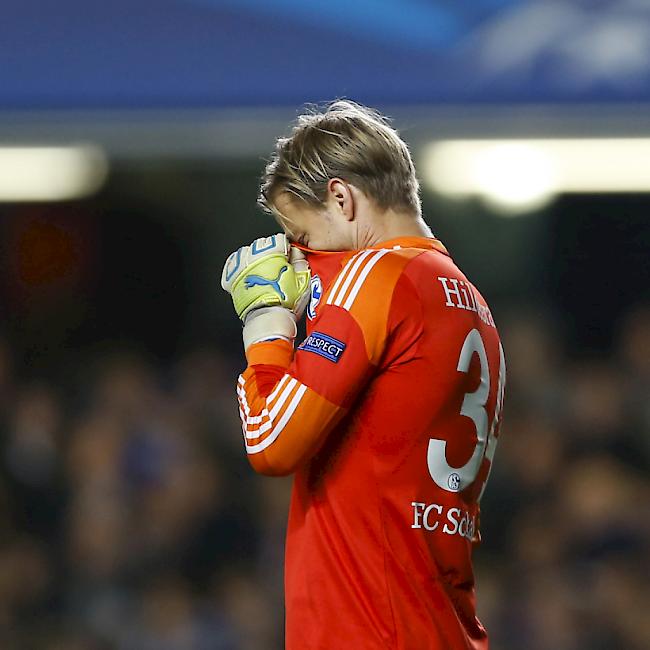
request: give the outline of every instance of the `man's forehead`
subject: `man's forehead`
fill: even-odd
[[[277,220],[282,227],[292,229],[296,229],[298,226],[296,219],[300,220],[301,214],[300,210],[295,204],[291,197],[286,193],[284,193],[278,197],[273,206],[273,211]]]
[[[272,208],[272,212],[274,217],[276,221],[279,225],[284,231],[287,236],[290,240],[295,240],[298,235],[296,225],[295,223],[278,209],[278,207],[274,205]]]
[[[278,195],[274,203],[275,210],[282,218],[291,220],[300,216],[301,210],[299,205],[297,205],[295,200],[289,192],[280,192]]]

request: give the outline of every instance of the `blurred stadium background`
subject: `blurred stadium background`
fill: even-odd
[[[650,514],[650,292],[650,4],[645,0],[388,0],[312,3],[295,0],[175,0],[106,2],[10,0],[3,2],[0,43],[0,647],[12,650],[272,650],[282,647],[282,552],[290,481],[256,477],[243,456],[232,385],[243,361],[238,324],[217,280],[225,255],[240,244],[277,230],[255,207],[258,176],[274,142],[305,103],[348,97],[387,111],[412,148],[421,177],[426,220],[492,304],[509,362],[505,423],[482,514],[483,544],[476,555],[479,610],[496,650],[650,649]]]

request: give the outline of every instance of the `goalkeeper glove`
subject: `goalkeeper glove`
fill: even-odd
[[[221,282],[223,289],[230,293],[237,313],[244,323],[243,335],[245,348],[254,343],[275,338],[293,341],[297,332],[296,321],[303,313],[309,298],[310,270],[302,251],[290,246],[284,234],[277,234],[270,237],[256,239],[250,246],[243,246],[228,257],[224,266]]]

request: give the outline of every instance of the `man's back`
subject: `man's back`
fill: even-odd
[[[400,649],[487,648],[486,633],[475,616],[471,549],[478,540],[478,501],[487,477],[496,441],[506,368],[496,329],[486,304],[435,239],[407,238],[381,244],[363,253],[308,255],[319,288],[312,303],[307,339],[298,349],[289,373],[328,401],[349,407],[313,458],[296,472],[289,522],[286,555],[287,649],[292,650],[393,648]]]

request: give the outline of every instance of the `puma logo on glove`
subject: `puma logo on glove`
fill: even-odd
[[[283,266],[274,280],[268,279],[258,275],[250,275],[246,276],[244,281],[247,289],[249,289],[255,286],[262,286],[269,285],[273,287],[275,291],[279,294],[282,300],[286,300],[286,296],[279,284],[280,277],[284,272],[288,270],[288,266]]]

